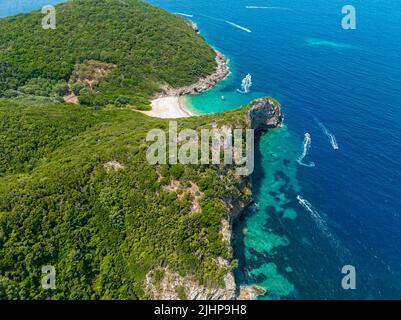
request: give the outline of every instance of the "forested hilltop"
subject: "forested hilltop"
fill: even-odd
[[[159,90],[161,85],[179,87],[196,82],[199,78],[213,73],[216,67],[214,50],[181,18],[138,0],[73,0],[56,6],[57,25],[55,30],[44,30],[41,25],[44,15],[39,11],[0,19],[0,97],[13,97],[23,95],[32,95],[57,97],[61,102],[63,96],[74,93],[83,105],[102,106],[109,104],[130,105],[142,109],[149,107],[149,97]]]

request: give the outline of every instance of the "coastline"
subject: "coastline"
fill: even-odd
[[[167,119],[185,118],[189,117],[196,116],[186,105],[183,99],[184,96],[192,95],[196,95],[206,91],[212,88],[220,81],[227,79],[231,72],[228,66],[229,59],[220,52],[215,49],[216,55],[215,61],[217,65],[215,72],[208,76],[200,79],[195,83],[190,85],[178,88],[172,88],[168,86],[162,86],[162,92],[155,95],[151,102],[152,109],[149,111],[139,111],[142,113],[152,117]]]
[[[230,60],[220,52],[215,49],[216,55],[215,61],[217,65],[214,73],[204,78],[199,79],[195,84],[179,88],[173,88],[166,86],[161,86],[162,92],[155,95],[151,102],[152,109],[149,111],[141,111],[148,116],[167,119],[189,118],[187,117],[198,116],[189,110],[185,104],[184,97],[199,94],[212,88],[220,81],[227,79],[231,72],[228,66]],[[192,293],[191,298],[196,300],[210,298],[217,300],[255,300],[260,296],[266,294],[267,290],[255,284],[251,285],[239,285],[235,278],[233,270],[229,270],[224,277],[224,288],[215,290],[211,289],[207,289],[196,283],[189,284],[190,282],[179,276],[173,282],[177,286],[187,287],[188,291]],[[283,118],[280,104],[275,100],[270,98],[266,99],[258,99],[254,101],[248,115],[250,124],[260,135],[268,131],[269,129],[278,127],[282,124]],[[234,250],[232,242],[233,238],[233,227],[235,220],[239,218],[247,207],[253,202],[253,197],[247,201],[243,202],[238,199],[225,199],[228,211],[228,218],[222,219],[220,232],[225,239],[229,242],[230,250]],[[250,190],[253,189],[251,184],[250,177],[248,176],[241,182],[245,185],[249,185]],[[220,258],[220,262],[222,266],[228,266],[230,262]],[[159,296],[162,300],[167,299],[166,291]],[[149,287],[149,281],[147,281],[147,287]],[[193,27],[195,31],[199,30]]]
[[[186,118],[191,117],[196,115],[190,112],[186,106],[184,100],[183,102],[183,97],[177,96],[166,96],[168,97],[163,97],[152,100],[151,103],[152,109],[149,111],[141,111],[141,113],[145,114],[151,117],[157,118],[168,119]]]
[[[214,73],[204,78],[199,79],[195,84],[179,88],[173,88],[166,86],[161,87],[162,91],[153,97],[151,103],[152,107],[152,111],[141,111],[145,114],[152,117],[167,119],[187,118],[197,115],[190,111],[184,100],[185,96],[196,95],[211,89],[220,81],[227,79],[231,72],[228,66],[229,60],[220,52],[216,50],[216,69]],[[211,298],[215,300],[256,300],[258,297],[266,294],[267,290],[255,284],[249,285],[239,285],[235,277],[233,270],[229,270],[224,277],[224,289],[208,289],[196,283],[192,283],[186,279],[177,275],[175,279],[173,274],[166,270],[166,274],[169,274],[172,278],[170,282],[175,283],[174,287],[178,286],[185,287],[191,294],[192,299],[202,299]],[[248,114],[250,125],[253,128],[261,135],[270,129],[281,126],[283,119],[280,104],[275,100],[270,98],[266,99],[259,99],[255,100]],[[236,220],[241,216],[244,211],[253,201],[253,197],[247,201],[243,202],[238,199],[225,199],[228,211],[228,217],[223,219],[222,218],[220,234],[228,241],[231,251],[234,250],[233,243],[233,226]],[[249,175],[241,181],[244,185],[248,185],[250,190],[253,190]],[[228,266],[230,262],[220,258],[220,262],[222,266]],[[168,297],[167,291],[162,293],[157,297],[164,299]],[[150,288],[149,281],[147,281],[147,287]]]
[[[241,285],[238,283],[231,265],[232,260],[221,257],[217,257],[218,268],[224,268],[223,286],[207,286],[199,282],[190,272],[185,275],[181,275],[166,267],[157,268],[148,272],[144,285],[146,291],[153,299],[162,300],[178,300],[177,288],[183,288],[189,299],[198,300],[256,300],[259,296],[263,296],[267,293],[266,289],[256,284],[246,285]],[[245,176],[236,176],[233,189],[219,198],[225,205],[225,214],[221,219],[221,225],[219,233],[226,244],[228,252],[233,253],[234,249],[233,243],[234,233],[233,226],[243,213],[254,201],[252,194],[253,189],[252,180],[250,175]],[[256,134],[260,136],[272,129],[278,127],[282,121],[281,105],[277,101],[270,97],[266,97],[255,100],[248,106],[243,109],[246,115],[248,127],[254,129]],[[154,285],[154,278],[156,273],[161,270],[164,276],[158,287]],[[234,179],[235,174],[230,174],[230,169],[226,167],[220,170],[220,174]],[[246,197],[239,197],[238,194],[247,195]],[[179,96],[174,98],[179,100]]]

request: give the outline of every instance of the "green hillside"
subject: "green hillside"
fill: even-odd
[[[163,10],[137,0],[74,0],[56,6],[57,26],[56,30],[45,30],[40,26],[44,15],[39,11],[6,18],[0,20],[0,96],[11,97],[27,94],[43,96],[64,96],[69,90],[80,96],[80,103],[88,105],[103,105],[110,104],[124,105],[129,104],[141,109],[148,107],[148,98],[159,90],[161,83],[175,87],[191,84],[201,77],[212,73],[216,67],[214,51],[183,19],[172,15]]]
[[[146,150],[150,144],[145,139],[147,132],[153,128],[168,129],[169,121],[148,117],[123,106],[127,104],[143,108],[162,83],[177,86],[188,84],[215,69],[214,52],[182,19],[136,0],[90,1],[77,0],[57,6],[57,30],[40,29],[41,14],[37,12],[0,19],[0,299],[143,299],[152,298],[144,287],[146,274],[166,268],[183,276],[190,275],[201,285],[214,288],[223,286],[223,277],[234,265],[230,245],[221,235],[222,219],[230,211],[223,200],[229,197],[245,199],[250,196],[249,185],[234,174],[235,167],[162,165],[153,167],[146,161]],[[249,126],[245,110],[238,110],[221,114],[179,120],[179,127],[200,130],[212,125],[236,124],[236,128]],[[52,265],[57,269],[56,290],[44,290],[41,285],[43,265]],[[57,102],[70,89],[78,93],[82,106]],[[224,266],[218,261],[221,256],[233,265]],[[181,287],[179,296],[184,297]]]
[[[165,266],[184,275],[191,274],[203,285],[219,286],[227,269],[218,265],[217,257],[231,258],[229,244],[223,241],[220,234],[221,220],[228,212],[222,197],[229,194],[240,197],[246,190],[239,186],[237,177],[228,169],[223,180],[217,176],[218,167],[184,166],[151,166],[146,162],[145,153],[148,144],[145,140],[146,134],[152,128],[168,129],[168,121],[150,118],[142,114],[114,107],[97,110],[85,107],[50,103],[43,100],[0,100],[0,160],[2,171],[0,181],[0,299],[41,299],[50,297],[56,299],[141,299],[148,298],[143,288],[145,276],[150,270]],[[237,123],[246,127],[245,112],[240,110],[221,115],[180,120],[179,127],[200,129],[212,123]],[[57,291],[46,291],[41,288],[41,266],[51,264],[57,269]],[[106,164],[115,160],[123,169],[109,169]],[[168,190],[171,181],[179,181],[180,185],[177,191]],[[196,195],[190,191],[193,185],[199,188]],[[199,209],[193,210],[194,201],[199,204]]]

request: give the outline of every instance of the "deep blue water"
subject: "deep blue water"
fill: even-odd
[[[170,11],[193,15],[206,39],[230,58],[233,73],[229,79],[210,92],[191,99],[192,107],[200,113],[233,108],[258,96],[271,95],[283,104],[285,116],[285,127],[271,132],[262,138],[258,150],[258,159],[253,179],[256,202],[236,225],[234,245],[240,267],[235,271],[239,284],[258,284],[269,290],[264,299],[401,298],[401,40],[401,2],[395,0],[381,1],[377,0],[353,1],[357,11],[357,30],[345,30],[341,28],[341,7],[349,3],[338,0],[327,1],[253,0],[154,0],[149,1]],[[57,1],[0,1],[0,15],[8,15]],[[355,265],[357,273],[357,290],[347,292],[341,288],[341,267],[347,264]],[[311,133],[312,145],[305,162],[315,161],[316,166],[312,168],[301,166],[296,162],[301,152],[305,132]],[[247,72],[253,75],[252,93],[246,97],[235,92]],[[336,136],[340,149],[335,152],[314,118],[317,118]],[[301,206],[297,199],[299,194],[314,206],[312,213]],[[247,5],[275,7],[270,9],[246,9]],[[250,33],[225,22],[225,20],[250,29]],[[228,96],[224,102],[218,98],[222,95]]]

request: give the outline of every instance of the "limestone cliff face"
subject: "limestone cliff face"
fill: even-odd
[[[281,126],[283,121],[283,116],[281,110],[281,106],[277,101],[270,97],[255,100],[250,104],[250,108],[248,112],[248,117],[251,128],[255,130],[256,137],[261,135],[271,129],[273,129]],[[230,235],[230,239],[232,239],[232,227],[235,220],[239,217],[246,207],[252,204],[253,199],[252,197],[245,201],[241,201],[237,199],[233,199],[232,202],[228,202],[228,206],[232,206],[227,233]],[[257,297],[266,293],[266,289],[253,285],[248,286],[242,286],[236,290],[236,300],[255,300]],[[242,183],[249,185],[252,191],[252,186],[249,177],[242,177]]]
[[[251,103],[251,107],[249,111],[249,119],[252,127],[256,132],[260,134],[267,131],[268,129],[275,128],[281,126],[283,120],[283,116],[281,112],[281,106],[277,101],[272,98],[268,97],[268,98],[257,99]]]
[[[255,100],[250,104],[248,114],[248,120],[252,129],[256,130],[256,136],[260,135],[271,129],[279,127],[282,125],[283,117],[281,110],[281,106],[277,101],[270,97]],[[227,206],[228,210],[228,217],[227,221],[223,221],[223,225],[229,224],[229,227],[225,227],[225,231],[223,237],[226,239],[232,240],[232,225],[245,209],[253,203],[253,197],[240,197],[246,193],[252,193],[252,188],[251,181],[249,176],[242,176],[238,184],[238,188],[241,192],[241,196],[229,194],[223,199]]]
[[[236,284],[232,272],[227,273],[224,279],[224,287],[212,287],[207,288],[199,284],[191,275],[183,276],[171,271],[167,268],[163,268],[149,273],[146,278],[145,289],[152,299],[161,300],[234,300],[236,297]],[[162,273],[163,277],[160,281],[157,281],[155,272]]]
[[[216,60],[216,68],[215,72],[210,75],[200,79],[195,83],[191,85],[179,88],[172,88],[168,86],[164,85],[161,86],[162,91],[154,96],[154,98],[158,98],[172,96],[195,95],[199,94],[210,89],[216,85],[219,81],[227,79],[230,74],[230,70],[228,66],[229,60],[223,54],[218,51],[214,51],[216,52],[215,62]]]

